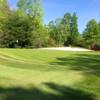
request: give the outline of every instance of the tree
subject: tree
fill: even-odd
[[[41,0],[19,0],[17,6],[18,4],[18,11],[19,15],[26,16],[28,15],[31,21],[32,23],[33,21],[34,26],[35,24],[37,28],[40,23],[42,24],[43,18],[43,11],[42,7]]]
[[[28,47],[40,47],[49,46],[61,46],[66,45],[64,46],[71,45],[76,45],[78,41],[80,41],[79,33],[78,32],[77,17],[75,13],[73,13],[73,15],[70,13],[65,13],[63,17],[62,18],[58,18],[54,21],[51,21],[46,27],[43,23],[43,9],[42,5],[41,0],[18,0],[18,5],[17,3],[18,9],[12,11],[10,10],[6,0],[0,0],[0,6],[1,10],[0,15],[0,46],[3,47],[11,47],[9,48],[19,47],[23,48]],[[79,42],[78,45],[80,45]],[[99,25],[98,26],[99,28]]]
[[[70,41],[71,46],[72,45],[77,45],[75,43],[77,39],[77,38],[79,35],[77,22],[77,18],[76,13],[73,13],[72,18],[71,16],[70,29],[70,37],[69,35]]]
[[[26,1],[28,0],[19,0],[17,4],[18,8],[18,10],[17,11],[20,16],[25,16],[26,14],[27,6],[26,5]]]
[[[54,40],[56,45],[60,46],[61,45],[66,45],[64,46],[71,45],[76,45],[75,42],[76,44],[76,40],[79,34],[78,29],[77,21],[77,17],[75,13],[72,15],[69,13],[65,13],[63,17],[64,18],[59,18],[54,21],[49,22],[49,25],[48,23],[50,38],[52,38]]]
[[[71,13],[67,13],[64,15],[63,22],[65,25],[66,29],[67,29],[65,33],[66,33],[66,38],[67,36],[65,43],[65,45],[76,45],[75,42],[76,44],[75,40],[76,41],[79,34],[78,30],[77,19],[76,13],[73,13],[73,15],[69,14]]]
[[[62,24],[64,30],[63,33],[64,33],[66,38],[64,42],[64,45],[67,46],[70,44],[70,39],[71,31],[70,33],[71,28],[70,30],[71,26],[72,25],[70,25],[72,21],[71,16],[71,14],[69,13],[65,13],[62,19],[61,25]]]
[[[8,8],[7,0],[0,0],[0,13],[4,13],[8,10],[9,6]]]
[[[65,40],[65,32],[64,34],[65,29],[61,23],[62,19],[59,18],[54,21],[50,21],[48,25],[49,29],[50,38],[53,43],[54,41],[54,44],[59,45],[57,46],[63,45],[63,44]]]
[[[2,47],[15,48],[17,47],[24,48],[32,47],[32,40],[33,42],[32,32],[31,23],[30,25],[29,20],[26,16],[26,19],[25,17],[23,18],[19,16],[14,12],[7,20],[5,24],[3,29],[4,33],[2,36],[2,40],[0,42],[2,43]]]
[[[35,30],[33,30],[32,34],[33,32],[33,46],[34,48],[47,47],[48,45],[48,39],[49,37],[48,32],[48,28],[45,26],[41,26],[43,27],[38,28]]]
[[[8,16],[10,11],[8,5],[7,6],[7,1],[5,0],[0,0],[0,32],[3,24],[6,20]]]
[[[8,17],[9,19],[9,17],[12,12],[10,10],[8,4],[7,6],[7,1],[5,0],[0,0],[0,47],[2,47],[2,45],[1,41],[4,41],[2,37],[3,34],[4,36],[4,32],[3,29],[4,31],[4,26],[7,20]]]
[[[30,4],[29,2],[30,7],[29,8],[28,15],[32,23],[33,29],[33,36],[34,38],[33,43],[34,47],[43,47],[45,44],[46,40],[45,39],[47,38],[47,34],[43,24],[43,10],[41,2],[41,0],[34,0],[34,2],[30,1],[33,2]],[[33,7],[32,4],[33,3]]]
[[[54,21],[50,21],[48,25],[49,38],[49,45],[51,46],[55,46],[57,44],[56,39],[57,39],[56,34],[57,32],[56,27]]]
[[[100,31],[99,26],[97,23],[93,18],[92,20],[90,20],[87,24],[85,31],[83,32],[83,36],[86,42],[85,41],[86,47],[90,48],[99,43],[100,43],[99,40],[100,42],[100,33],[99,29]]]
[[[44,46],[47,40],[47,28],[46,30],[43,24],[43,10],[41,2],[41,0],[19,0],[18,5],[18,10],[19,16],[21,12],[22,16],[23,17],[27,16],[29,19],[30,24],[31,22],[31,26],[33,30],[32,29],[33,43],[33,47],[40,47]]]

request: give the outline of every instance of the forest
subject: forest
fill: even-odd
[[[7,2],[7,0],[0,0],[0,48],[34,48],[49,47],[53,47],[72,46],[76,46],[88,48],[90,49],[96,47],[94,46],[100,47],[100,22],[98,22],[94,19],[90,19],[87,23],[86,27],[82,33],[81,34],[78,30],[78,17],[76,13],[74,11],[73,13],[67,12],[61,17],[63,18],[57,18],[52,21],[51,21],[46,25],[45,25],[43,20],[44,18],[44,12],[41,0],[19,0],[17,3],[17,9],[13,10],[10,7]]]

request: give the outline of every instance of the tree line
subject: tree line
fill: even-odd
[[[77,20],[78,20],[76,13],[65,13],[63,17],[61,18],[57,18],[56,20],[52,21],[49,22],[46,26],[43,22],[43,16],[44,14],[42,5],[41,0],[18,0],[17,5],[17,9],[15,10],[10,9],[9,4],[8,6],[7,0],[0,0],[0,47],[3,48],[35,48],[44,47],[63,46],[78,46],[82,47],[91,48],[95,46],[95,45],[100,46],[100,22],[96,22],[96,20],[94,19],[90,20],[87,24],[86,29],[82,32],[84,33],[79,33],[78,28]]]

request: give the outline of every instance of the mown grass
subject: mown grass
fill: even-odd
[[[52,50],[28,49],[0,49],[0,100],[100,100],[100,52],[92,52],[94,51],[88,52],[77,52],[57,51]]]

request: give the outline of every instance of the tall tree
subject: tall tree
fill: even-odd
[[[32,3],[27,3],[31,6],[29,6],[28,15],[33,25],[33,34],[34,38],[33,45],[35,45],[35,47],[42,47],[44,45],[45,39],[46,38],[44,34],[45,34],[44,29],[45,31],[43,23],[43,10],[41,2],[41,0],[32,0],[34,1],[31,0]],[[32,4],[33,2],[33,6]]]
[[[65,35],[66,41],[65,39],[64,44],[65,46],[70,44],[69,40],[70,34],[70,29],[71,25],[70,25],[72,20],[71,19],[71,14],[69,13],[65,13],[62,19],[62,23],[61,23],[63,27],[64,31],[63,32]]]
[[[75,45],[75,42],[79,34],[78,30],[77,19],[76,13],[72,13],[74,14],[72,15],[69,13],[65,13],[63,18],[62,21],[63,31],[64,29],[63,33],[65,34],[64,38],[65,36],[65,45]]]
[[[76,42],[77,38],[79,35],[77,21],[77,17],[76,13],[73,13],[72,18],[71,16],[70,29],[70,43],[71,45],[75,45],[75,40]]]
[[[29,19],[29,21],[32,25],[33,31],[33,45],[36,45],[33,47],[37,46],[35,47],[41,47],[44,43],[43,38],[45,37],[44,33],[45,34],[44,30],[45,31],[43,23],[43,11],[42,7],[41,0],[19,0],[18,3],[18,10],[19,16],[21,12],[23,18],[23,14],[25,18],[26,15]]]
[[[0,47],[2,47],[2,45],[1,41],[4,41],[2,37],[4,34],[4,26],[6,22],[8,17],[9,17],[11,12],[7,3],[7,0],[0,0]]]
[[[100,39],[99,36],[100,38],[99,28],[97,23],[96,20],[92,19],[93,20],[90,20],[87,24],[85,31],[83,32],[83,36],[86,42],[85,42],[87,47],[90,48],[97,44]]]
[[[49,32],[48,30],[49,34],[49,45],[52,46],[53,46],[58,43],[55,43],[58,41],[56,39],[58,38],[56,36],[57,32],[56,28],[55,23],[54,21],[50,21],[48,25],[48,28]]]

